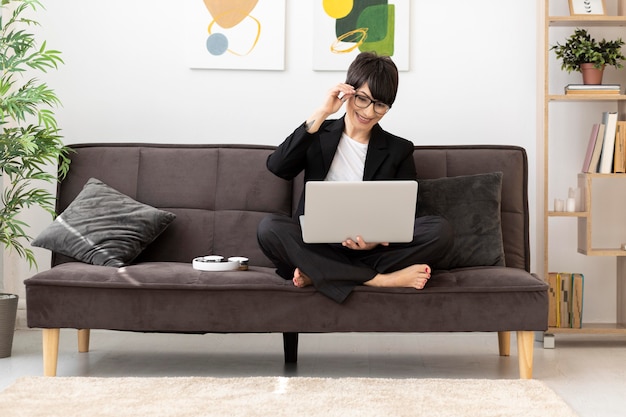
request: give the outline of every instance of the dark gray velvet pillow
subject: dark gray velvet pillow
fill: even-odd
[[[438,267],[445,269],[449,269],[461,267],[504,265],[505,259],[502,236],[501,221],[501,198],[502,172],[491,173],[435,179],[419,180],[417,216],[432,215],[442,216],[450,222],[454,230],[454,242],[452,248]]]
[[[87,263],[98,265],[119,267],[128,264],[173,221],[176,215],[136,201],[112,188],[97,179],[91,178],[64,212],[33,241],[32,245],[48,249]]]

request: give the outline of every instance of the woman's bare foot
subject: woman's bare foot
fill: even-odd
[[[303,288],[309,286],[313,284],[311,279],[298,268],[297,267],[294,271],[294,276],[292,280],[295,286],[301,288]]]
[[[431,275],[431,269],[428,265],[422,264],[412,265],[401,270],[386,274],[378,274],[372,279],[364,283],[364,285],[378,287],[403,287],[408,288],[423,289]]]

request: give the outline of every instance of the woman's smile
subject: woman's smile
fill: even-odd
[[[364,124],[368,124],[373,120],[372,118],[368,118],[358,113],[360,112],[356,111],[355,112],[356,117],[359,122]]]

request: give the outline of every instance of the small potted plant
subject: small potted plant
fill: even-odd
[[[564,44],[558,43],[550,48],[555,51],[557,58],[562,60],[561,69],[568,71],[566,72],[578,71],[583,74],[583,84],[601,84],[603,71],[606,65],[613,66],[618,69],[623,67],[621,61],[626,59],[622,52],[621,48],[625,43],[620,37],[616,40],[608,41],[604,39],[597,41],[584,29],[576,29],[574,33],[568,38]]]

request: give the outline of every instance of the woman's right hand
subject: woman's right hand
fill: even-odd
[[[356,91],[354,87],[348,84],[340,83],[329,90],[327,94],[324,103],[306,120],[306,130],[310,133],[316,132],[324,121],[331,115],[339,111],[344,102],[354,95]]]
[[[353,86],[344,83],[340,83],[335,86],[328,91],[326,98],[326,100],[319,110],[321,110],[329,115],[336,113],[340,109],[344,102],[354,95],[356,91]]]

